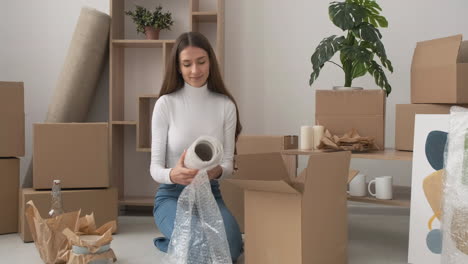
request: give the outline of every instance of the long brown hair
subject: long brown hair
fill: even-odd
[[[196,32],[186,32],[178,37],[171,52],[170,58],[167,64],[166,70],[162,86],[160,91],[159,96],[172,93],[181,89],[184,85],[184,80],[179,70],[179,57],[181,52],[187,47],[191,46],[201,48],[207,52],[209,59],[209,75],[207,81],[207,88],[213,92],[225,95],[234,103],[236,107],[237,122],[236,126],[235,139],[236,143],[242,128],[239,117],[239,113],[236,101],[227,89],[221,76],[217,59],[212,47],[206,37],[200,33]]]

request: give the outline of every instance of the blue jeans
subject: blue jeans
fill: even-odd
[[[161,184],[157,192],[155,199],[155,203],[153,213],[157,227],[165,237],[154,238],[154,243],[157,248],[165,253],[167,251],[171,236],[173,232],[178,199],[185,186],[177,184]],[[237,222],[226,206],[222,198],[218,181],[210,181],[212,192],[220,210],[223,219],[232,259],[234,263],[243,251],[243,244],[240,230]]]

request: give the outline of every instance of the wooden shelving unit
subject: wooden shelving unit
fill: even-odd
[[[132,174],[124,165],[128,156],[132,159],[136,159],[142,155],[148,159],[151,151],[151,121],[152,111],[159,92],[159,86],[153,90],[139,93],[137,89],[138,84],[134,84],[135,87],[127,87],[125,76],[126,71],[138,71],[137,67],[142,67],[138,63],[126,64],[126,59],[132,59],[132,49],[149,49],[149,52],[161,52],[158,60],[153,62],[160,67],[161,77],[166,70],[166,66],[175,43],[174,39],[147,40],[143,39],[129,39],[125,31],[125,11],[135,4],[130,0],[110,0],[111,25],[109,46],[110,50],[109,97],[109,132],[110,146],[109,150],[112,185],[118,187],[120,204],[125,205],[153,206],[154,200],[154,195],[146,197],[137,197],[124,194],[126,174]],[[188,20],[178,25],[179,34],[188,31],[199,31],[206,35],[205,29],[206,25],[217,28],[207,33],[216,32],[208,37],[215,50],[219,65],[222,73],[224,68],[224,0],[214,0],[215,10],[201,10],[200,0],[185,0],[186,4],[177,4],[171,5],[177,10],[170,10],[174,14],[188,16]],[[136,93],[136,117],[131,116],[126,118],[125,103],[129,100],[125,95],[130,89],[133,97]],[[134,152],[129,154],[128,145],[124,142],[129,139],[125,135],[129,131],[136,134]],[[150,177],[148,169],[143,171],[148,174],[140,177]],[[136,178],[131,175],[133,185]],[[154,4],[158,4],[159,0],[154,0]]]
[[[390,200],[382,200],[371,196],[361,197],[348,196],[348,200],[351,201],[368,203],[385,205],[405,207],[410,208],[411,191],[411,187],[401,186],[394,186],[393,193],[394,199]],[[392,149],[386,149],[382,151],[376,151],[365,153],[352,153],[351,157],[359,159],[386,160],[407,161],[412,161],[413,152],[404,151],[400,151]],[[324,151],[318,150],[303,150],[297,149],[295,150],[286,150],[282,151],[282,154],[293,155],[306,155],[314,153],[319,153]]]

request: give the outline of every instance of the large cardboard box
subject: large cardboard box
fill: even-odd
[[[375,142],[381,149],[385,149],[385,120],[386,96],[383,90],[380,89],[376,90],[360,90],[348,91],[316,90],[316,114],[315,112],[316,123],[324,126],[333,134],[341,136],[353,128],[357,129],[358,133],[362,136],[371,136],[375,138]]]
[[[22,82],[0,82],[0,157],[17,157],[24,156],[25,150],[25,124],[24,101],[24,87]]]
[[[435,104],[397,104],[396,107],[395,139],[395,149],[400,150],[413,151],[414,133],[415,114],[449,114],[451,105]]]
[[[468,103],[468,41],[462,41],[462,34],[454,36],[418,42],[415,49],[412,61],[411,70],[411,103],[448,103],[453,104]]]
[[[13,233],[18,232],[18,200],[20,171],[20,162],[18,158],[0,158],[0,234]]]
[[[61,180],[61,184],[62,188],[98,188],[110,186],[108,152],[108,123],[49,123],[45,124],[34,124],[33,155],[33,189],[51,189],[53,180]]]
[[[64,211],[68,212],[80,210],[81,208],[81,216],[88,214],[94,213],[97,228],[108,221],[117,220],[118,212],[118,207],[117,188],[110,188],[108,189],[67,190],[62,190],[61,194]],[[28,201],[32,200],[37,208],[42,218],[49,218],[48,213],[51,208],[51,191],[36,191],[33,189],[22,189],[20,193],[19,224],[19,228],[20,236],[24,242],[31,242],[33,241],[27,221],[25,217],[25,206]]]
[[[238,155],[239,170],[237,179],[227,180],[245,189],[245,263],[272,264],[294,263],[313,264],[347,264],[347,245],[348,241],[347,222],[347,196],[346,192],[350,158],[350,152],[341,152],[323,153],[318,152],[310,154],[307,168],[297,177],[291,177],[283,163],[281,153]]]
[[[274,152],[280,152],[287,149],[298,149],[298,137],[290,135],[286,136],[260,135],[241,135],[238,140],[236,146],[237,150],[237,154],[250,154]],[[228,181],[222,180],[220,183],[220,188],[224,202],[238,222],[241,232],[244,232],[244,194],[243,189]],[[289,160],[287,160],[288,169],[291,174],[296,174],[297,160],[294,156],[290,156],[284,158]],[[234,174],[232,178],[236,178]]]

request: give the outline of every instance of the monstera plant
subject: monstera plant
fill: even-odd
[[[332,63],[343,69],[345,76],[344,87],[351,87],[353,80],[368,73],[374,77],[375,83],[385,91],[388,97],[391,91],[391,87],[383,69],[393,72],[393,68],[391,62],[388,58],[383,44],[381,40],[382,36],[378,28],[386,28],[388,25],[387,19],[379,14],[382,10],[375,0],[346,0],[343,2],[331,2],[329,6],[329,16],[334,25],[335,25],[345,32],[343,36],[333,35],[322,40],[311,57],[312,66],[313,70],[310,76],[309,85],[312,85],[319,75],[321,70],[327,62]],[[335,53],[340,52],[341,66],[331,60]]]

